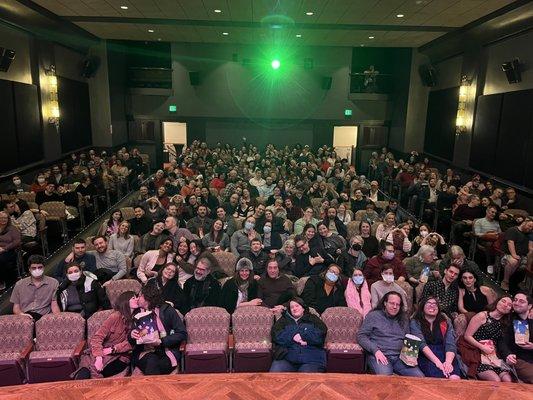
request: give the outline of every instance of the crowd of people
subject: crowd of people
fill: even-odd
[[[175,309],[183,315],[196,307],[219,306],[231,313],[243,306],[269,307],[277,318],[272,330],[274,360],[270,371],[323,372],[326,368],[325,340],[327,329],[319,315],[330,307],[352,307],[364,318],[356,340],[366,352],[368,369],[377,374],[458,379],[465,376],[484,380],[533,382],[532,301],[530,293],[523,292],[533,259],[533,220],[513,188],[505,191],[475,175],[467,183],[451,170],[442,175],[414,152],[408,160],[398,160],[386,150],[372,156],[367,179],[325,145],[314,152],[307,146],[258,149],[251,144],[237,148],[219,144],[212,148],[195,141],[170,163],[165,164],[131,199],[135,217],[125,220],[120,210],[113,210],[91,241],[94,250],[88,250],[85,240],[75,240],[70,254],[56,266],[52,278],[44,274],[44,260],[38,256],[29,257],[29,276],[17,282],[11,297],[14,314],[26,314],[36,319],[49,312],[79,312],[86,318],[110,305],[103,288],[111,281],[132,277],[143,283],[140,293],[125,292],[114,306],[115,311],[89,343],[91,361],[84,371],[85,376],[114,376],[132,364],[146,374],[168,373],[176,367],[180,342],[186,338],[186,330]],[[466,257],[473,236],[490,262],[501,263],[504,273],[502,288],[493,287],[485,271],[490,263],[480,264]],[[153,312],[162,338],[146,344],[132,321],[147,310]],[[222,268],[216,253],[232,253],[236,260],[233,274]],[[404,349],[414,336],[419,350],[414,361],[405,362]],[[454,322],[460,316],[469,322],[463,336],[455,336]],[[398,199],[387,197],[380,187],[397,188]],[[500,242],[501,256],[495,261],[490,251]]]

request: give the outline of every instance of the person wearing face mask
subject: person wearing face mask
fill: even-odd
[[[166,210],[162,207],[160,202],[156,197],[152,197],[147,200],[146,205],[147,203],[146,210],[146,216],[150,218],[154,223],[158,221],[164,221],[167,215]]]
[[[381,240],[380,245],[380,254],[377,255],[369,259],[363,269],[364,274],[369,286],[371,287],[373,283],[380,279],[382,265],[389,264],[393,266],[394,280],[400,281],[404,281],[407,279],[407,275],[405,267],[401,260],[395,255],[394,246],[390,243]]]
[[[47,183],[46,179],[44,174],[41,173],[37,175],[37,176],[34,183],[31,186],[31,191],[35,193],[43,192],[46,189]]]
[[[441,235],[436,232],[432,232],[428,224],[422,223],[419,227],[419,235],[415,236],[412,242],[411,254],[416,254],[419,250],[421,246],[426,245],[432,244],[432,242],[436,240],[436,245],[434,246],[437,255],[441,255],[446,253],[448,251],[448,247],[444,239]]]
[[[388,264],[384,264],[381,268],[381,280],[380,280],[371,285],[371,302],[374,306],[378,304],[381,300],[385,294],[393,291],[398,293],[401,295],[404,309],[404,311],[407,311],[407,296],[405,292],[398,284],[394,282],[394,274],[392,265]]]
[[[346,302],[344,294],[344,286],[341,281],[341,276],[342,272],[339,266],[335,264],[331,264],[328,268],[319,275],[311,276],[307,281],[301,296],[302,298],[308,306],[313,308],[321,314],[329,307],[346,306]]]
[[[274,254],[282,247],[282,243],[281,235],[277,232],[272,230],[272,222],[268,221],[264,223],[263,230],[262,239],[263,243],[265,252],[271,252]]]
[[[363,274],[362,269],[355,268],[351,277],[346,286],[345,295],[347,306],[356,310],[364,317],[372,310],[371,295],[368,285]]]
[[[188,300],[188,310],[200,307],[209,306],[218,306],[220,300],[221,286],[218,280],[214,278],[212,274],[213,266],[213,261],[206,257],[201,257],[198,261],[195,267],[193,276],[186,280],[183,288],[185,296]]]
[[[231,238],[231,243],[230,245],[231,251],[236,257],[240,258],[245,251],[250,250],[250,246],[252,239],[256,238],[260,240],[260,236],[255,229],[255,224],[256,220],[252,215],[244,220],[243,228],[234,232]]]
[[[51,277],[44,275],[44,268],[45,258],[39,255],[31,255],[28,260],[28,268],[31,276],[22,279],[17,282],[11,294],[10,301],[13,305],[13,314],[18,315],[24,314],[30,316],[36,320],[40,319],[42,316],[51,312],[55,314],[60,312],[56,299],[56,294],[58,287],[58,281]]]
[[[362,250],[362,247],[364,242],[362,236],[356,235],[350,239],[348,249],[344,249],[340,255],[337,260],[337,264],[341,267],[344,275],[347,276],[351,276],[354,269],[363,269],[364,263],[368,260],[366,256]]]
[[[15,190],[17,194],[18,193],[25,192],[30,192],[31,188],[30,185],[23,183],[20,177],[21,176],[15,175],[12,179],[12,184],[10,188],[10,190]]]
[[[76,312],[86,319],[90,318],[95,312],[109,308],[110,306],[105,290],[100,284],[94,275],[84,275],[82,266],[74,262],[66,265],[65,270],[66,279],[59,286],[57,292],[57,301],[60,307],[61,311]]]

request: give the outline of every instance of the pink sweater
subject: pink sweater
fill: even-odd
[[[371,296],[366,279],[363,283],[360,292],[357,289],[352,279],[350,279],[347,284],[345,292],[345,298],[348,306],[355,309],[360,312],[363,318],[372,310],[371,300]]]
[[[143,255],[141,259],[140,264],[137,270],[137,277],[142,281],[143,285],[151,276],[147,276],[147,273],[153,269],[157,261],[159,254],[159,250],[149,250]],[[173,253],[168,253],[166,263],[172,262],[174,255]]]

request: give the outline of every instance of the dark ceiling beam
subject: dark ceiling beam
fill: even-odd
[[[177,19],[142,18],[109,17],[77,16],[66,16],[65,19],[71,22],[116,23],[158,25],[181,26],[227,27],[246,28],[263,28],[268,27],[275,29],[273,25],[258,22],[236,21],[191,20]],[[450,32],[458,28],[445,26],[422,26],[400,25],[374,25],[352,24],[322,24],[300,23],[279,25],[279,28],[288,28],[312,30],[342,30],[365,31],[393,31],[438,32]]]

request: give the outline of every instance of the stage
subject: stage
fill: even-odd
[[[533,386],[524,384],[508,384],[473,381],[450,381],[426,378],[422,379],[398,377],[379,377],[372,375],[329,374],[289,374],[250,373],[246,374],[184,374],[176,375],[59,382],[6,387],[0,388],[0,400],[24,399],[41,400],[130,400],[222,399],[235,400],[289,400],[357,399],[446,400],[485,400],[498,399],[529,400],[533,399]]]

